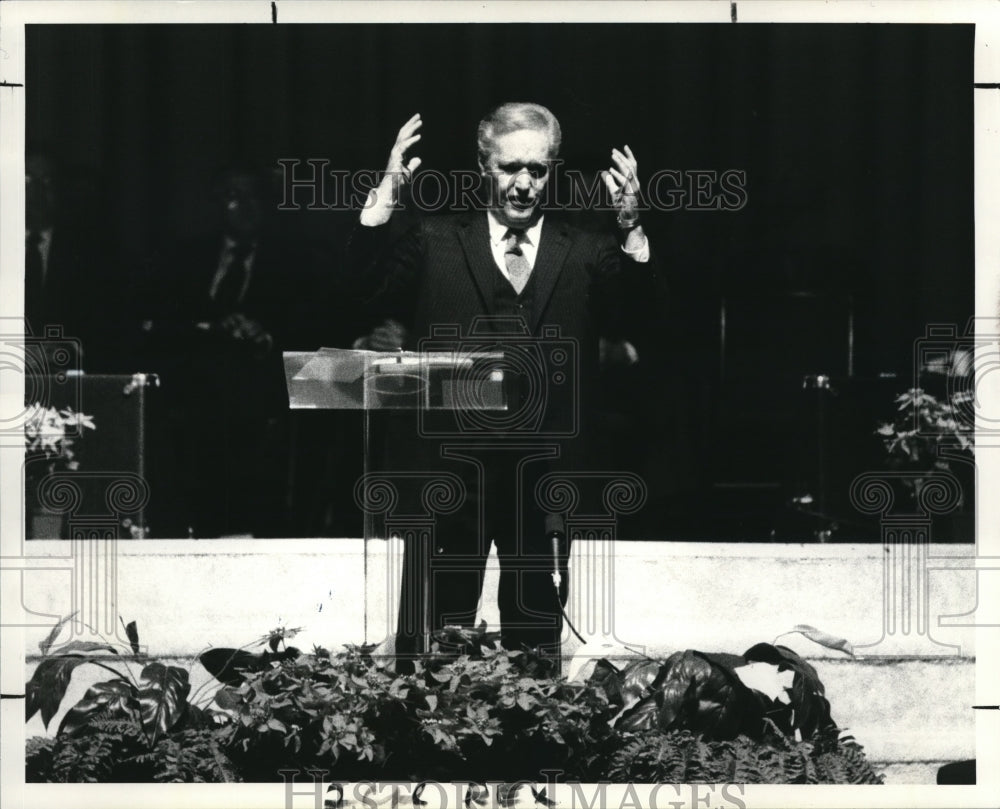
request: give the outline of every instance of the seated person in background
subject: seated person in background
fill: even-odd
[[[201,537],[240,534],[283,536],[288,533],[288,411],[281,351],[316,348],[322,340],[315,330],[323,324],[317,313],[307,310],[311,302],[325,299],[325,292],[316,288],[317,269],[325,262],[314,250],[284,236],[267,214],[275,208],[265,176],[242,166],[223,172],[214,186],[215,227],[203,235],[180,242],[150,262],[152,275],[147,284],[143,327],[147,369],[160,373],[166,420],[163,448],[169,455],[171,488],[176,488],[176,522],[167,533]]]
[[[37,144],[29,144],[25,157],[25,294],[24,313],[27,333],[37,338],[44,338],[47,327],[61,326],[63,337],[81,341],[81,352],[72,358],[69,367],[91,365],[94,343],[88,326],[99,319],[96,313],[103,302],[100,296],[106,296],[100,275],[107,263],[99,259],[96,235],[99,229],[86,221],[85,213],[66,201],[57,162],[47,148]],[[30,370],[42,373],[54,372],[54,366],[46,365],[44,356],[38,356],[39,363]]]

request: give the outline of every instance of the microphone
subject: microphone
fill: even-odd
[[[550,544],[553,568],[552,579],[558,593],[560,592],[562,580],[561,571],[561,551],[565,544],[565,522],[561,515],[555,514],[548,514],[545,518],[545,535]]]
[[[586,645],[587,642],[574,626],[564,608],[561,589],[562,581],[561,569],[562,551],[566,547],[565,522],[562,516],[557,514],[547,514],[544,521],[545,535],[551,547],[553,569],[552,576],[558,607],[565,622],[580,641]]]

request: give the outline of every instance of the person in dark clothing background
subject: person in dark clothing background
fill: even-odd
[[[273,209],[266,175],[240,166],[221,173],[213,191],[219,221],[211,231],[168,248],[150,262],[143,328],[147,365],[161,374],[166,420],[164,448],[175,471],[172,487],[178,494],[175,522],[168,534],[283,536],[288,533],[288,411],[281,351],[316,348],[321,340],[324,314],[314,302],[325,301],[325,285],[317,271],[326,259],[312,246],[287,237],[268,214]]]
[[[25,157],[25,300],[24,313],[28,332],[36,338],[45,336],[47,327],[60,327],[63,337],[79,347],[70,365],[91,366],[101,353],[94,326],[108,317],[107,310],[113,305],[103,284],[107,267],[97,235],[99,229],[90,220],[91,211],[82,210],[67,199],[69,195],[62,166],[50,150],[41,143],[28,144]]]

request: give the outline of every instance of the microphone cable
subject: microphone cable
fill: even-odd
[[[563,518],[556,514],[548,514],[545,519],[545,534],[550,543],[552,553],[553,571],[550,575],[553,583],[556,602],[563,619],[577,638],[586,646],[588,642],[576,628],[569,616],[562,602],[561,593],[562,578],[561,567],[561,547],[565,540],[565,524]],[[621,647],[652,662],[661,662],[641,651],[621,643]]]

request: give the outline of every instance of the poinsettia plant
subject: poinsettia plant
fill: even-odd
[[[958,350],[925,364],[921,367],[921,377],[937,394],[924,387],[911,388],[895,398],[896,414],[892,421],[882,422],[875,431],[884,444],[892,469],[911,473],[900,480],[911,495],[916,495],[924,482],[936,472],[953,472],[952,460],[972,460],[974,453],[974,384],[972,357],[968,351]]]
[[[877,430],[889,455],[907,467],[925,470],[949,468],[948,460],[940,452],[941,447],[949,447],[970,455],[974,452],[972,422],[964,415],[972,398],[971,391],[956,391],[943,401],[919,388],[914,388],[896,397],[897,415],[893,422],[883,422]]]
[[[47,461],[47,471],[51,473],[57,470],[75,471],[79,466],[73,447],[75,439],[83,435],[84,430],[95,430],[94,417],[83,413],[78,413],[68,407],[61,409],[47,407],[35,402],[24,425],[26,445],[26,456],[29,461],[37,459]]]

